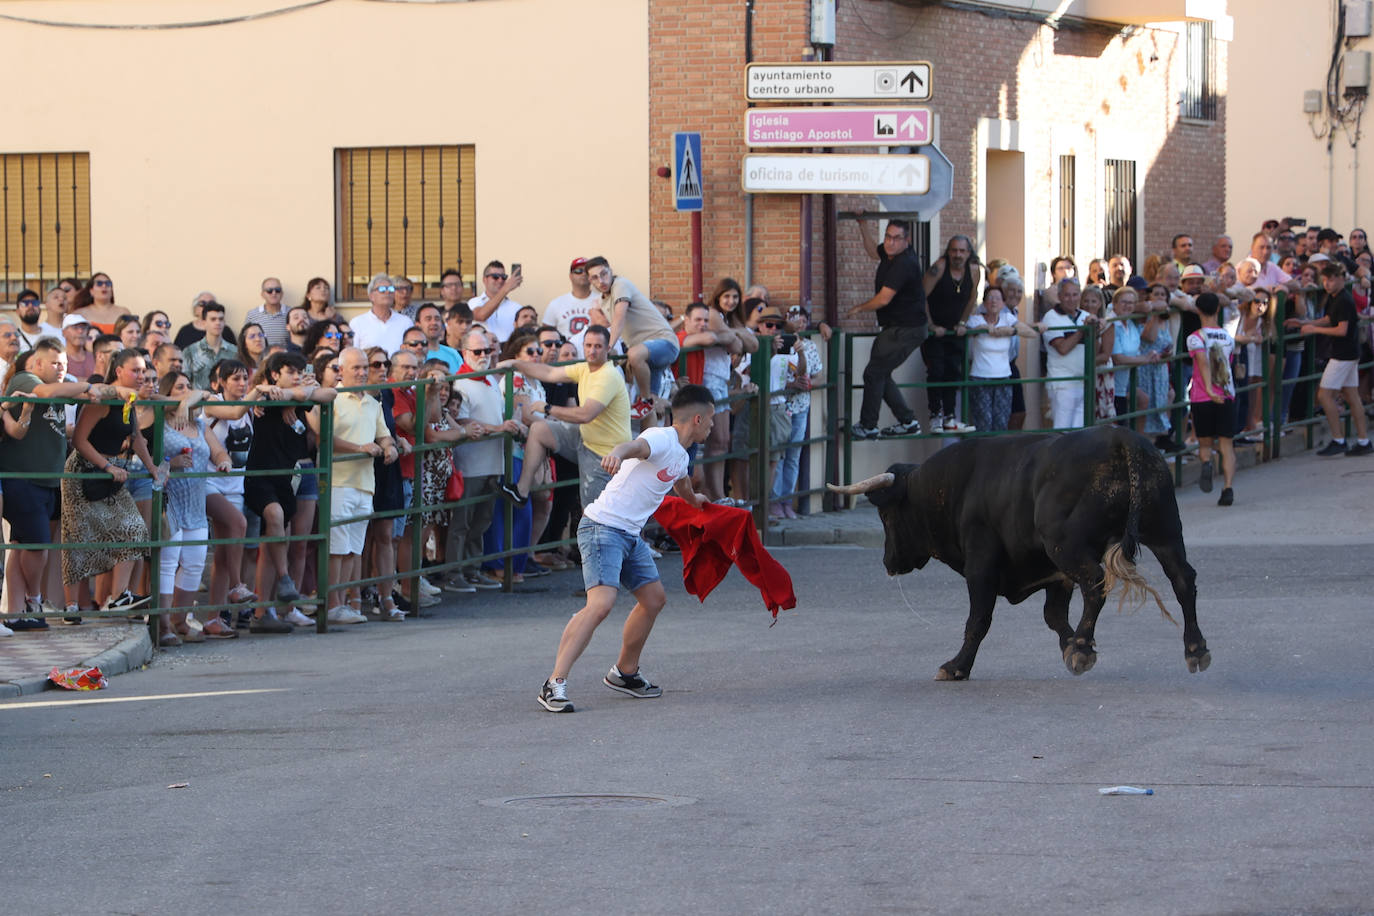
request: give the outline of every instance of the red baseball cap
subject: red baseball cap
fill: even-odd
[[[582,267],[587,263],[587,259],[583,257],[580,257],[573,259],[570,265],[570,271]]]

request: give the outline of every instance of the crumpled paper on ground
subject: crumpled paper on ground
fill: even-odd
[[[63,673],[58,667],[54,666],[49,675],[49,679],[58,686],[70,690],[93,690],[102,689],[108,686],[108,680],[97,666],[86,669],[75,668]]]

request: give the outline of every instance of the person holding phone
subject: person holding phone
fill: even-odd
[[[499,342],[504,343],[511,335],[515,327],[515,318],[523,305],[509,296],[523,283],[522,265],[517,262],[512,264],[508,275],[502,261],[492,260],[483,270],[484,293],[470,300],[468,304],[473,313],[473,320],[483,324],[496,335]]]

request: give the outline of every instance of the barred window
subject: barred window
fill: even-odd
[[[415,301],[439,298],[440,275],[448,268],[458,269],[469,286],[474,282],[476,254],[474,149],[473,145],[342,149],[336,151],[339,201],[338,298],[347,301],[365,300],[368,281],[374,273],[403,274],[415,282]]]
[[[1060,155],[1059,160],[1059,193],[1060,217],[1058,253],[1071,256],[1076,249],[1076,196],[1075,192],[1076,170],[1076,155]]]
[[[63,277],[87,278],[91,272],[89,166],[89,153],[65,152],[61,153],[0,153],[0,283],[0,298],[10,302],[22,290],[30,287],[41,294]]]
[[[1217,118],[1216,61],[1212,22],[1187,22],[1186,29],[1186,82],[1180,102],[1180,116],[1184,118],[1213,121]]]
[[[1134,260],[1138,260],[1137,237],[1136,161],[1107,159],[1105,163],[1103,192],[1105,205],[1104,252],[1109,255],[1121,253]]]

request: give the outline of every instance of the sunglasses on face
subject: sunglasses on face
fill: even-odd
[[[532,346],[527,346],[524,350],[525,355],[530,356],[536,356],[540,355],[544,352],[542,347]]]
[[[540,341],[540,345],[546,349],[550,349],[559,347],[565,342],[561,339],[555,339],[553,340],[546,340]]]
[[[377,361],[371,361],[369,365],[373,368],[383,369],[390,369],[392,364],[390,360],[381,360]]]
[[[339,336],[344,337],[351,338],[355,338],[355,333],[350,330],[339,330]]]
[[[95,280],[92,285],[95,287],[112,287],[112,281],[108,280]]]
[[[336,373],[337,374],[340,370],[340,365],[337,363],[330,363],[325,368]]]
[[[40,307],[40,302],[36,299],[26,299],[18,302],[16,307]]]
[[[322,336],[327,339],[337,339],[341,336],[336,332],[331,332],[325,332]]]
[[[771,321],[762,321],[759,323],[762,328],[769,330],[779,329],[782,325],[779,323]]]
[[[468,349],[467,352],[477,355],[482,356],[490,355],[491,353],[495,352],[494,348],[489,347],[485,348]]]
[[[270,294],[279,294],[283,292],[282,287],[279,286],[275,287],[267,287],[263,289],[263,292]]]
[[[171,328],[171,322],[167,320],[166,320],[152,322],[154,327],[167,328]]]
[[[407,347],[418,348],[423,348],[426,346],[426,342],[422,340],[413,340],[402,344]]]
[[[485,279],[505,281],[508,277],[507,274],[503,273],[498,274],[494,273],[485,276]]]
[[[394,293],[396,288],[391,285],[379,285],[373,289],[373,292]]]

